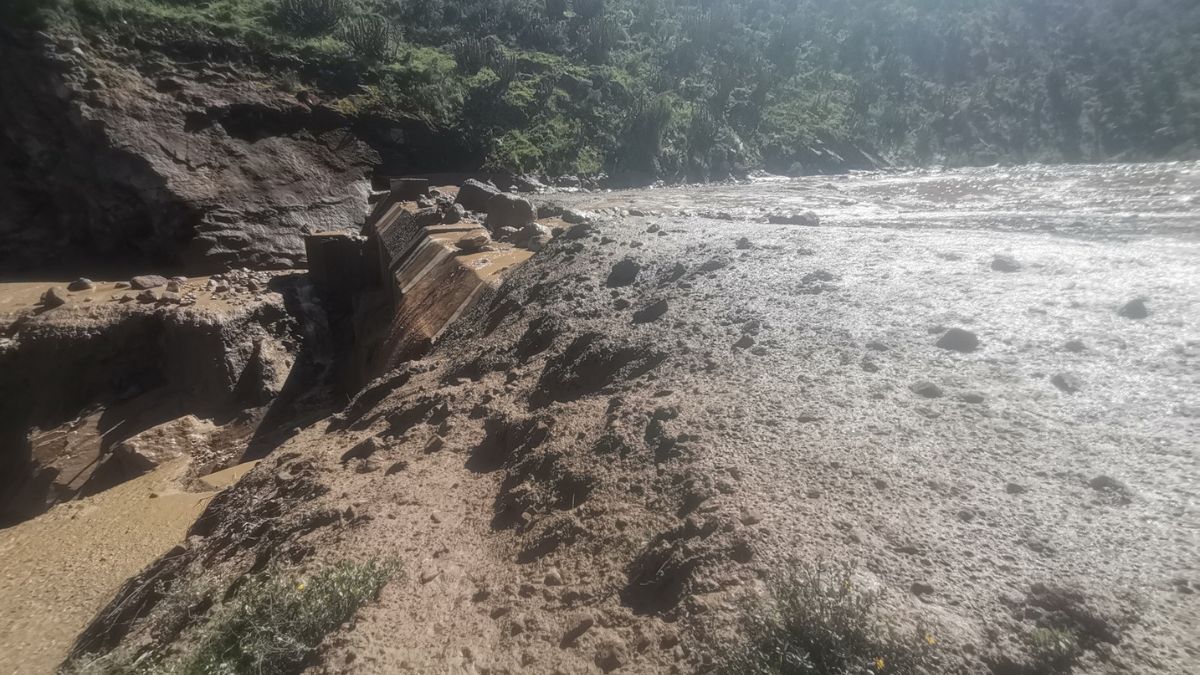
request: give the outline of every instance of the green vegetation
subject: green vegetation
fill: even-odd
[[[1071,631],[1046,628],[1040,628],[1033,631],[1029,638],[1029,643],[1034,662],[1034,667],[1037,672],[1052,673],[1063,673],[1070,672],[1082,652],[1082,648],[1076,635]]]
[[[876,607],[878,596],[855,588],[852,583],[852,570],[848,567],[833,570],[814,566],[772,584],[770,601],[767,607],[750,607],[749,644],[724,663],[721,670],[728,675],[817,675],[914,674],[926,672],[936,638],[921,632],[903,636],[879,617]]]
[[[44,21],[121,35],[160,36],[165,49],[216,38],[241,45],[260,66],[289,59],[307,64],[298,72],[342,110],[423,119],[439,131],[463,137],[473,163],[519,171],[587,174],[602,170],[623,178],[714,179],[760,166],[778,172],[815,172],[869,164],[866,154],[910,163],[971,163],[1154,158],[1200,152],[1200,4],[1190,0],[538,0],[13,0],[7,11],[23,21]]]
[[[280,675],[299,671],[319,647],[326,635],[351,619],[362,605],[375,599],[384,585],[397,571],[397,565],[389,563],[343,561],[320,570],[307,578],[280,571],[248,578],[232,600],[212,610],[207,620],[195,628],[189,643],[193,646],[180,656],[163,658],[150,654],[135,655],[114,653],[93,661],[82,660],[71,665],[67,672],[94,675],[128,673],[195,675]]]

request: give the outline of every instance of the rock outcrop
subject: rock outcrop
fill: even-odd
[[[236,69],[153,61],[115,47],[0,30],[0,91],[0,203],[7,205],[0,217],[0,261],[8,268],[38,265],[73,254],[112,261],[146,261],[181,264],[194,271],[218,271],[229,267],[288,268],[304,262],[303,235],[359,226],[368,195],[367,171],[380,161],[376,152],[350,132],[351,121],[333,109],[302,103],[290,94],[261,87]]]

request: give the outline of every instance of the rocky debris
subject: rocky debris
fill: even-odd
[[[991,269],[995,271],[1006,273],[1014,273],[1022,270],[1022,266],[1013,256],[1005,254],[996,254],[991,263]]]
[[[1054,375],[1051,379],[1053,385],[1063,392],[1072,394],[1078,392],[1083,386],[1082,379],[1073,373],[1067,372],[1062,372]]]
[[[782,213],[772,213],[767,216],[768,223],[777,224],[795,225],[815,227],[820,225],[820,220],[817,214],[812,211],[804,211],[806,212]]]
[[[487,232],[481,231],[477,233],[467,235],[455,242],[456,247],[463,252],[472,253],[481,251],[488,247],[492,240],[490,236]]]
[[[536,218],[536,213],[532,204],[529,200],[506,193],[497,193],[487,201],[487,224],[494,229],[507,226],[521,228],[533,222]]]
[[[980,341],[977,335],[970,331],[960,328],[955,327],[948,330],[937,340],[936,346],[942,349],[964,353],[974,352],[978,348]]]
[[[137,301],[143,304],[151,304],[156,303],[164,297],[164,293],[153,289],[146,289],[136,295]]]
[[[634,283],[641,269],[641,265],[636,261],[630,258],[625,258],[612,266],[606,281],[606,286],[613,288],[628,286]]]
[[[405,201],[416,201],[428,195],[430,184],[429,179],[405,177],[390,180],[390,189],[394,196]]]
[[[736,244],[736,248],[740,250],[748,250],[754,247],[753,245],[747,237],[742,237],[737,240]]]
[[[1086,350],[1085,344],[1080,340],[1070,340],[1063,344],[1063,349],[1068,352],[1073,353],[1080,353]]]
[[[67,294],[59,287],[52,287],[43,293],[40,299],[40,305],[47,309],[52,309],[64,305],[67,301]]]
[[[158,275],[142,275],[134,277],[130,281],[130,287],[135,290],[144,290],[156,288],[164,286],[168,283],[168,279]]]
[[[467,211],[480,212],[487,212],[490,199],[496,195],[501,194],[500,190],[490,183],[486,183],[473,179],[467,179],[460,187],[455,203],[462,205]]]
[[[1118,314],[1123,317],[1138,320],[1147,318],[1149,315],[1149,310],[1144,298],[1136,298],[1128,302],[1119,309]]]
[[[943,396],[943,391],[939,386],[932,382],[925,380],[917,382],[910,386],[911,391],[925,398],[939,398]]]
[[[95,285],[91,280],[83,277],[81,277],[67,284],[67,290],[73,292],[80,292],[94,289]]]

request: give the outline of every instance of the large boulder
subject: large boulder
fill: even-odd
[[[500,190],[493,185],[473,179],[467,179],[460,188],[457,196],[456,203],[461,204],[467,211],[487,212],[489,200],[494,196],[500,194]]]
[[[522,228],[536,219],[536,212],[530,200],[506,193],[497,193],[489,199],[487,205],[488,225],[494,229],[502,227],[509,227]]]

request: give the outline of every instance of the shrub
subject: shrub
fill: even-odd
[[[395,564],[363,563],[344,561],[321,570],[307,580],[298,580],[279,572],[254,578],[248,581],[233,601],[223,608],[202,628],[198,648],[169,671],[193,675],[252,673],[256,675],[268,675],[298,672],[307,658],[315,652],[326,635],[351,618],[361,605],[376,598],[385,583],[396,571]]]
[[[349,0],[280,0],[277,10],[278,21],[284,28],[299,35],[312,36],[326,34],[332,31],[349,12]]]
[[[772,584],[770,602],[749,625],[751,642],[724,664],[723,671],[731,675],[751,674],[810,675],[912,674],[922,672],[929,659],[933,638],[920,632],[906,639],[879,617],[876,610],[877,595],[853,588],[851,567],[834,570],[817,566],[796,572]]]
[[[348,20],[344,23],[341,37],[356,58],[368,63],[380,63],[394,58],[399,40],[398,32],[390,22],[382,17],[374,15],[361,15]]]
[[[473,38],[464,38],[453,43],[451,48],[458,70],[466,74],[474,74],[487,65],[491,60],[498,50],[498,43],[493,40]]]
[[[1069,672],[1072,668],[1082,651],[1077,637],[1072,631],[1044,628],[1038,628],[1029,637],[1029,643],[1035,667],[1040,672],[1052,673],[1059,672]]]

